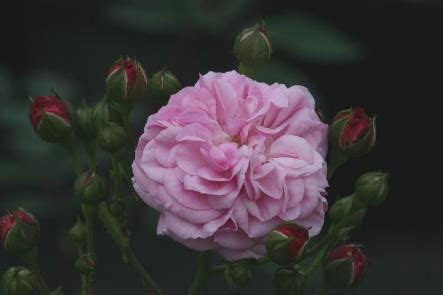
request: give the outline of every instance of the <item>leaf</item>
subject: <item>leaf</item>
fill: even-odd
[[[242,15],[245,10],[249,7],[252,2],[251,0],[226,0],[222,1],[216,0],[189,0],[184,3],[187,3],[187,11],[188,21],[194,23],[201,29],[212,31],[219,31],[225,28],[236,19]]]
[[[271,18],[266,20],[267,25],[272,39],[272,44],[276,50],[281,50],[296,57],[306,60],[316,62],[340,63],[353,61],[362,57],[365,51],[357,44],[351,40],[344,34],[331,25],[310,16],[298,13],[290,14]]]
[[[261,67],[258,71],[256,75],[256,80],[270,84],[277,82],[278,83],[282,83],[288,86],[297,85],[305,85],[309,84],[308,78],[294,66],[276,59],[273,59],[271,62]]]
[[[160,31],[168,31],[173,32],[182,31],[186,26],[183,20],[182,9],[177,9],[178,5],[182,4],[173,0],[163,0],[161,1],[157,1],[135,2],[131,4],[115,4],[110,6],[107,12],[108,18],[112,21],[126,26],[136,30],[145,31],[151,31],[155,32]]]

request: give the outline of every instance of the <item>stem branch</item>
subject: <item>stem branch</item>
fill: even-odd
[[[209,261],[210,254],[209,250],[204,252],[200,253],[198,259],[198,267],[196,275],[192,284],[188,291],[187,295],[196,295],[200,294],[202,290],[210,272]]]
[[[116,244],[120,249],[124,262],[133,268],[139,275],[145,290],[149,295],[162,295],[163,293],[159,287],[144,268],[135,255],[130,247],[129,239],[126,234],[124,234],[119,223],[112,215],[109,211],[105,202],[102,202],[98,208],[98,216],[101,221]]]

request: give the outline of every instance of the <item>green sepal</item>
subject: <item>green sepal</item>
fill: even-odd
[[[128,100],[128,90],[127,86],[128,84],[128,80],[126,75],[124,66],[121,66],[120,68],[109,75],[106,81],[106,95],[110,100],[117,101],[124,101]]]
[[[105,151],[110,152],[115,152],[121,149],[123,145],[127,143],[128,137],[124,129],[119,125],[115,123],[111,122],[107,122],[101,126],[98,130],[97,140],[97,144]]]
[[[249,283],[252,278],[252,272],[251,267],[256,263],[256,259],[244,259],[238,261],[227,263],[224,274],[226,282],[231,290],[236,290],[245,286]]]
[[[76,112],[77,118],[75,122],[75,131],[79,137],[85,140],[90,140],[94,138],[96,133],[96,127],[94,123],[94,110],[86,105],[85,101],[83,100],[80,106]]]
[[[77,220],[74,226],[69,230],[68,235],[71,240],[74,241],[79,248],[84,246],[86,243],[86,235],[87,237],[86,227],[80,217],[77,217]]]
[[[106,198],[107,188],[105,180],[98,172],[94,171],[86,171],[78,176],[74,185],[74,191],[77,196],[80,197],[82,203],[91,205],[96,206]]]
[[[354,186],[356,195],[359,200],[364,203],[371,206],[376,206],[380,205],[384,202],[387,197],[390,188],[389,183],[389,175],[385,173],[379,172],[369,172],[360,176],[357,180]]]
[[[303,271],[292,268],[281,268],[276,270],[273,276],[273,283],[274,289],[277,295],[302,295],[303,293],[305,279],[305,275]]]
[[[3,278],[3,283],[2,281],[4,295],[30,295],[35,294],[34,292],[36,284],[36,279],[34,275],[31,271],[26,268],[22,267],[11,267],[4,273]]]
[[[148,87],[148,93],[150,98],[159,101],[163,103],[168,101],[169,97],[179,91],[182,87],[181,83],[173,73],[166,69],[162,69],[151,77]]]
[[[51,142],[61,142],[65,138],[71,133],[72,128],[71,124],[67,122],[62,118],[56,115],[49,113],[44,113],[42,116],[36,131],[41,138],[46,141]]]
[[[325,280],[328,286],[332,288],[341,289],[347,288],[351,286],[353,278],[353,263],[351,258],[347,258],[345,259],[341,259],[331,262],[327,263],[324,269],[325,276]]]
[[[77,259],[75,263],[75,267],[80,273],[85,274],[89,274],[95,271],[96,264],[93,258],[88,254],[83,254]]]
[[[256,68],[265,64],[270,60],[272,52],[272,47],[270,38],[267,32],[263,23],[261,23],[253,27],[247,28],[240,32],[235,41],[233,50],[236,57],[240,63],[248,67],[252,68]]]
[[[103,126],[110,122],[115,122],[113,123],[121,124],[122,122],[122,118],[120,113],[113,107],[111,107],[111,104],[106,97],[105,97],[97,103],[97,104],[93,111],[94,123],[97,130],[101,128]]]
[[[275,263],[281,265],[290,265],[296,261],[289,260],[289,246],[292,240],[292,239],[280,232],[273,229],[267,236],[265,242],[267,254],[270,259]]]

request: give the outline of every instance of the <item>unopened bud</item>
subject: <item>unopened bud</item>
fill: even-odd
[[[121,123],[121,119],[122,121],[121,115],[115,110],[116,109],[111,107],[111,105],[108,100],[104,98],[98,102],[93,111],[93,118],[96,130],[97,130],[103,126],[110,122],[119,123]]]
[[[375,206],[379,205],[384,202],[388,194],[389,190],[389,175],[385,173],[379,172],[369,172],[360,176],[357,180],[355,184],[355,193],[359,199],[363,202],[368,205]]]
[[[361,279],[366,269],[368,261],[366,256],[364,255],[359,247],[353,244],[348,244],[337,247],[330,252],[326,260],[325,267],[325,278],[328,285],[333,288],[342,289],[351,287]]]
[[[303,227],[295,224],[287,223],[276,227],[266,238],[266,248],[269,258],[274,262],[281,265],[287,265],[295,263],[302,254],[309,239],[309,232]]]
[[[163,101],[169,99],[169,97],[179,91],[182,87],[180,82],[177,78],[173,73],[166,69],[162,69],[162,70],[154,74],[150,80],[149,87],[148,85],[148,90],[150,97],[154,99]]]
[[[95,127],[94,120],[94,110],[86,105],[85,101],[84,100],[79,108],[78,108],[76,112],[77,116],[77,119],[75,123],[77,134],[82,138],[86,140],[88,140],[94,138],[96,129]]]
[[[88,273],[94,272],[96,265],[94,259],[89,255],[87,254],[83,254],[85,255],[81,255],[76,261],[75,264],[75,268],[80,272],[83,274],[90,274]]]
[[[112,65],[106,80],[106,96],[114,102],[126,104],[131,104],[135,101],[145,96],[147,85],[147,78],[144,70],[140,63],[128,57],[126,58],[120,58]]]
[[[270,60],[272,51],[272,47],[270,38],[268,33],[263,23],[259,23],[253,27],[247,28],[242,31],[238,36],[235,41],[234,46],[234,53],[240,63],[241,64],[247,67],[254,68],[258,67],[266,63]]]
[[[26,252],[34,248],[38,240],[40,231],[39,224],[32,214],[29,213],[22,209],[17,209],[16,211],[7,214],[0,218],[0,239],[2,242],[6,251],[18,254]]]
[[[127,141],[127,136],[124,129],[118,124],[112,122],[108,122],[102,126],[98,129],[97,142],[100,147],[105,151],[110,152],[115,152],[121,149]]]
[[[60,142],[71,133],[72,127],[72,117],[68,105],[58,97],[54,96],[40,96],[35,98],[32,102],[29,113],[30,120],[35,131],[44,140],[50,142]]]
[[[84,245],[86,241],[86,228],[84,224],[80,218],[77,218],[77,221],[75,225],[70,229],[68,234],[70,239],[76,243],[79,247]]]
[[[3,278],[3,289],[4,295],[30,295],[34,294],[36,280],[34,275],[31,271],[26,268],[22,267],[11,267],[4,273]]]
[[[224,275],[227,282],[231,289],[235,289],[239,287],[243,287],[252,279],[252,275],[251,266],[256,261],[249,259],[240,260],[235,262],[229,263],[226,267]]]
[[[375,118],[369,118],[368,116],[362,108],[351,108],[339,112],[334,118],[330,126],[330,139],[334,148],[338,148],[344,155],[351,157],[358,157],[366,154],[375,146],[376,138],[376,129]]]
[[[74,185],[74,190],[77,196],[81,198],[82,203],[93,205],[97,205],[105,199],[107,190],[106,189],[106,184],[104,178],[95,171],[88,171],[81,174],[77,179]]]

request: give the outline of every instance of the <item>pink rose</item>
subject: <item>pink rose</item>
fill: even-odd
[[[157,113],[149,117],[143,134],[140,138],[133,163],[134,187],[142,199],[150,206],[161,212],[157,230],[159,234],[165,234],[195,250],[215,250],[228,260],[237,260],[243,258],[258,258],[265,255],[264,238],[275,226],[284,221],[294,221],[308,228],[311,236],[318,234],[322,227],[327,203],[323,196],[327,187],[325,157],[327,146],[327,126],[321,122],[316,114],[314,99],[305,87],[295,86],[289,88],[280,84],[269,85],[257,82],[233,71],[226,73],[210,72],[200,78],[194,87],[186,87],[171,97],[169,103]]]

